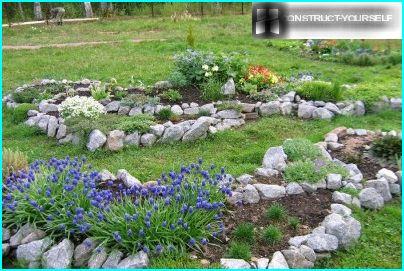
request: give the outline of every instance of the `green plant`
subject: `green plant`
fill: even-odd
[[[264,90],[257,92],[253,92],[248,95],[250,98],[257,101],[266,102],[274,101],[278,99],[278,96],[274,93],[269,90]]]
[[[163,108],[157,113],[157,117],[158,119],[166,121],[171,119],[173,117],[173,113],[170,108]]]
[[[123,90],[124,89],[120,90],[115,89],[114,94],[114,98],[117,100],[121,100],[125,98],[128,94],[127,91]]]
[[[242,242],[250,243],[254,242],[254,228],[253,224],[247,222],[243,222],[237,226],[233,232],[233,236],[239,241],[244,241]]]
[[[242,108],[241,104],[237,103],[238,102],[228,101],[224,101],[221,103],[216,105],[216,107],[218,111],[227,110],[234,110],[238,112],[241,112]]]
[[[192,48],[194,48],[195,44],[195,38],[193,33],[193,29],[190,25],[188,28],[188,32],[186,40],[187,41],[187,45]]]
[[[142,94],[131,94],[122,99],[121,104],[126,106],[135,107],[133,106],[141,107],[144,105],[148,104],[151,105],[156,105],[160,102],[160,98],[157,96],[153,97]]]
[[[202,98],[206,101],[215,101],[219,100],[223,98],[223,95],[221,91],[222,83],[221,81],[214,79],[208,79],[206,82],[201,85]]]
[[[3,148],[2,161],[2,172],[3,180],[7,177],[12,173],[18,173],[18,171],[28,169],[28,159],[26,155],[20,151],[11,151],[13,150],[7,148]]]
[[[314,145],[308,140],[303,138],[300,138],[296,139],[289,139],[285,140],[282,146],[284,151],[287,156],[289,161],[295,161],[308,159],[313,160],[321,156],[321,152],[319,148]]]
[[[357,197],[359,195],[359,191],[356,189],[354,188],[344,187],[342,188],[337,191],[342,192],[348,194],[354,197]]]
[[[37,108],[37,106],[33,104],[27,103],[21,103],[23,104],[19,104],[17,107],[13,108],[4,108],[4,109],[3,113],[10,116],[12,123],[17,124],[22,122],[26,120],[27,118],[27,112],[30,110],[36,110]]]
[[[165,91],[160,94],[160,97],[171,102],[177,102],[181,100],[182,100],[182,96],[178,90],[168,89],[170,90]]]
[[[266,215],[267,219],[274,221],[279,221],[285,218],[287,214],[287,212],[286,210],[281,204],[277,203],[273,203],[266,211]]]
[[[343,90],[341,86],[337,83],[332,83],[321,81],[307,81],[309,82],[304,82],[301,86],[297,88],[297,93],[303,98],[307,100],[314,100],[319,101],[334,102],[339,101],[342,97]]]
[[[198,112],[197,116],[199,117],[204,116],[211,116],[211,114],[209,110],[205,109],[200,109]]]
[[[294,230],[297,230],[300,226],[300,219],[297,217],[289,217],[288,219],[288,223],[290,227]]]
[[[141,133],[145,133],[149,131],[151,126],[155,124],[153,116],[146,114],[139,114],[134,116],[122,119],[116,126],[119,129],[124,131],[128,133],[131,133],[137,131]]]
[[[248,261],[250,260],[252,255],[251,253],[251,249],[249,244],[242,242],[233,242],[235,241],[231,242],[227,253],[229,258],[242,259]]]
[[[263,234],[263,238],[269,245],[273,245],[277,243],[282,240],[283,236],[283,234],[281,230],[277,227],[273,225],[269,225],[269,226],[265,228]]]
[[[168,80],[172,85],[173,87],[178,88],[182,88],[188,85],[189,84],[185,75],[178,71],[174,71],[169,75]]]
[[[105,89],[109,92],[113,92],[118,85],[117,83],[117,79],[115,78],[110,78],[107,83],[104,84]]]
[[[97,86],[93,86],[91,89],[91,95],[96,101],[105,100],[103,99],[108,99],[110,96],[110,92],[107,91],[105,87]]]
[[[398,159],[402,157],[402,141],[400,137],[387,135],[381,138],[375,139],[371,145],[370,150],[370,151],[372,155],[391,161],[395,161],[394,162]]]
[[[39,89],[35,88],[31,88],[18,92],[14,92],[12,95],[14,101],[18,103],[31,103],[35,100],[38,100],[41,96],[42,92]]]
[[[289,182],[300,182],[317,183],[325,178],[328,174],[333,173],[340,174],[344,177],[346,177],[348,173],[346,169],[342,166],[329,161],[324,161],[320,159],[316,159],[315,161],[310,160],[299,160],[288,164],[285,170],[284,175],[285,180]]]
[[[257,85],[247,82],[246,82],[244,83],[243,83],[241,87],[241,91],[246,94],[250,94],[259,92],[258,91],[258,89]]]

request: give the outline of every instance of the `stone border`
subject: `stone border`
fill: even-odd
[[[271,260],[267,258],[255,259],[250,263],[241,259],[231,259],[221,258],[220,263],[223,268],[247,269],[254,268],[264,269],[313,268],[316,260],[327,257],[338,249],[349,247],[359,239],[361,232],[361,223],[351,216],[352,211],[349,207],[354,206],[373,210],[382,208],[384,204],[392,199],[392,195],[399,195],[401,191],[401,170],[395,173],[385,168],[379,170],[375,180],[368,180],[363,188],[362,182],[363,175],[355,164],[346,164],[334,158],[333,162],[343,165],[349,172],[349,176],[344,179],[338,174],[329,174],[325,180],[316,184],[307,184],[290,183],[285,186],[255,183],[251,184],[253,176],[246,174],[240,176],[235,180],[240,184],[226,200],[231,204],[247,203],[254,204],[259,203],[260,199],[275,199],[295,194],[312,193],[319,189],[328,189],[334,191],[332,197],[331,212],[318,227],[309,234],[302,236],[295,236],[289,239],[289,248],[274,253]],[[141,251],[134,255],[129,255],[123,259],[124,254],[117,250],[113,250],[108,254],[104,247],[100,247],[89,237],[76,247],[68,238],[54,245],[50,237],[46,237],[45,232],[34,228],[31,224],[26,224],[13,234],[9,229],[3,228],[3,257],[8,255],[12,249],[16,249],[16,258],[29,263],[29,268],[69,268],[72,264],[76,267],[105,268],[143,268],[148,266],[149,258],[147,254]],[[263,167],[257,168],[256,173],[266,177],[274,175],[285,169],[287,158],[281,146],[268,148],[263,160]],[[362,129],[348,129],[344,127],[339,127],[327,134],[324,141],[314,144],[321,149],[325,157],[332,159],[328,151],[334,149],[344,147],[338,140],[344,134],[363,136],[376,133]],[[119,170],[116,177],[106,169],[100,172],[102,181],[121,179],[128,188],[141,182],[132,176],[125,170]],[[359,190],[359,198],[346,194],[335,190],[345,187]],[[379,135],[398,135],[395,131]],[[146,187],[154,183],[151,181],[142,185]],[[230,174],[226,180],[232,182],[233,178]]]
[[[256,119],[261,116],[284,115],[294,115],[303,119],[331,119],[336,115],[361,116],[367,113],[363,101],[334,103],[319,101],[304,101],[292,91],[273,101],[265,103],[261,102],[253,103],[242,103],[238,101],[232,101],[241,107],[241,112],[234,109],[218,110],[218,106],[224,102],[209,103],[200,106],[196,103],[177,105],[167,105],[159,104],[154,106],[146,104],[142,107],[131,107],[124,105],[119,101],[101,101],[107,113],[113,113],[132,116],[143,113],[156,114],[163,109],[170,109],[174,115],[190,117],[195,116],[203,112],[211,116],[187,120],[174,124],[170,121],[163,124],[152,125],[148,133],[141,134],[137,132],[126,134],[120,130],[109,131],[107,135],[96,129],[89,134],[87,142],[87,149],[91,151],[102,148],[114,151],[121,150],[125,145],[150,146],[156,143],[169,143],[181,141],[193,141],[205,137],[210,134],[244,125],[246,120]],[[38,106],[38,110],[29,110],[26,125],[35,126],[39,128],[50,137],[56,137],[61,144],[70,143],[79,144],[80,138],[76,135],[69,132],[62,117],[56,118],[52,114],[58,113],[59,106],[54,104],[57,94],[54,99],[41,101]],[[60,81],[44,79],[38,84],[25,85],[16,89],[15,92],[23,91],[27,88],[42,85],[54,84],[77,85],[85,85],[89,87],[79,87],[76,91],[88,92],[91,85],[98,86],[102,82],[85,79],[77,82],[65,80]],[[377,107],[387,106],[392,109],[401,110],[401,99],[383,99]],[[3,100],[9,108],[19,106],[12,99],[12,95],[7,95]],[[153,87],[161,89],[170,82],[160,81]]]

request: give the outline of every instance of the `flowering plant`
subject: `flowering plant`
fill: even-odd
[[[245,78],[245,81],[255,85],[257,85],[258,89],[262,89],[271,85],[276,84],[279,80],[278,76],[265,67],[259,65],[249,66],[247,74]]]
[[[59,111],[63,117],[67,119],[71,118],[75,118],[82,117],[88,119],[97,119],[100,114],[104,114],[105,112],[104,106],[98,102],[92,97],[85,97],[75,96],[73,97],[69,97],[64,101],[60,104]]]

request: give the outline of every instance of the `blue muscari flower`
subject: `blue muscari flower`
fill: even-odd
[[[140,236],[138,237],[144,237],[145,235],[143,228],[142,227],[139,231],[138,235]]]
[[[149,248],[147,246],[143,246],[143,249],[142,249],[144,253],[149,253]]]
[[[206,238],[202,238],[201,241],[202,246],[203,245],[207,245],[208,243],[208,242]]]
[[[132,230],[130,229],[128,229],[127,234],[128,236],[132,236],[133,234]]]
[[[167,225],[167,221],[163,221],[162,223],[162,227],[166,227]]]
[[[136,213],[132,216],[132,220],[135,221],[138,219],[139,215]]]
[[[131,216],[129,214],[125,213],[124,217],[125,217],[126,222],[129,222],[131,220]]]
[[[147,228],[150,228],[151,226],[151,222],[150,221],[146,221],[145,224]]]
[[[87,239],[83,242],[86,247],[89,248],[93,245],[92,244],[91,240]]]
[[[104,219],[104,215],[102,213],[98,213],[98,215],[97,216],[99,221],[103,221]]]
[[[196,242],[194,238],[190,238],[190,241],[189,239],[188,243],[190,246],[194,246]]]
[[[186,223],[183,223],[183,228],[186,230],[190,229],[189,228],[188,223],[184,222]]]
[[[116,240],[114,241],[121,242],[122,239],[119,233],[118,232],[114,232],[113,234],[113,238]]]
[[[53,216],[52,215],[48,215],[47,218],[48,221],[52,221],[53,220]]]
[[[160,254],[163,250],[163,246],[160,244],[158,244],[155,249],[157,254]]]
[[[203,159],[201,158],[198,159],[198,164],[202,165],[201,164],[203,163]]]
[[[165,200],[165,204],[166,206],[170,204],[170,199],[168,196]]]
[[[175,230],[176,228],[174,224],[170,224],[170,228],[171,230]]]

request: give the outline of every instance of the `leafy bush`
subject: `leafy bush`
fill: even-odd
[[[185,76],[185,75],[178,71],[173,71],[170,75],[168,79],[168,80],[172,85],[173,87],[178,88],[182,88],[188,85],[187,79]]]
[[[319,148],[314,145],[308,140],[303,138],[300,138],[296,139],[291,139],[285,140],[282,146],[284,151],[287,156],[289,161],[295,161],[308,159],[313,160],[321,156],[321,152]]]
[[[374,156],[378,157],[383,158],[390,161],[395,161],[400,158],[401,158],[402,154],[402,139],[396,136],[388,136],[390,135],[374,140],[371,146],[370,151]]]
[[[18,103],[31,103],[36,99],[38,99],[41,93],[39,89],[33,88],[29,89],[27,89],[23,91],[19,92],[14,92],[12,95],[14,101]]]
[[[143,94],[131,94],[121,100],[121,104],[127,106],[133,107],[136,106],[140,107],[147,104],[152,105],[156,105],[160,102],[160,98],[156,96],[155,97],[151,97]]]
[[[108,99],[110,96],[110,92],[107,91],[105,87],[97,86],[93,86],[91,89],[91,96],[97,101],[103,100],[104,99]]]
[[[228,186],[219,187],[219,181],[223,179],[225,173],[223,169],[218,173],[203,169],[201,163],[181,167],[180,173],[171,171],[168,175],[162,174],[156,185],[148,188],[136,186],[131,189],[124,189],[120,191],[126,191],[126,195],[113,201],[108,208],[91,217],[86,217],[91,225],[89,235],[106,247],[122,249],[131,253],[135,252],[141,249],[146,252],[160,254],[173,251],[183,252],[188,248],[201,251],[201,245],[206,245],[210,237],[217,237],[223,232],[224,226],[220,219],[222,215],[221,210],[224,206],[225,194],[232,192]]]
[[[239,259],[243,259],[247,261],[250,261],[252,255],[251,253],[251,249],[249,244],[242,242],[231,242],[228,251],[228,257],[231,258]]]
[[[143,133],[147,132],[150,130],[150,126],[155,124],[153,116],[146,114],[139,114],[131,117],[123,118],[120,122],[116,124],[117,129],[122,130],[127,133],[132,133],[136,131]]]
[[[209,79],[201,85],[202,99],[206,101],[215,101],[219,100],[223,98],[223,95],[221,91],[221,86],[222,88],[223,83],[215,79]]]
[[[189,25],[187,37],[186,39],[187,41],[187,45],[192,48],[194,48],[195,44],[195,38],[193,34],[193,28],[190,26]]]
[[[268,225],[270,226],[266,227],[263,233],[263,238],[269,245],[273,245],[277,243],[282,240],[283,236],[283,234],[281,230],[277,227],[273,225]]]
[[[239,103],[231,101],[225,101],[220,104],[217,104],[216,107],[218,111],[227,110],[234,110],[240,112],[241,112],[242,108],[242,107]]]
[[[258,92],[258,88],[257,85],[247,82],[246,82],[241,85],[241,91],[246,94],[251,94],[256,93]]]
[[[242,241],[248,243],[254,242],[254,227],[251,223],[245,222],[243,222],[237,226],[233,232],[234,237],[239,241]]]
[[[164,91],[164,92],[160,94],[160,97],[167,100],[171,102],[177,102],[182,100],[182,96],[178,90],[168,89],[170,90]]]
[[[234,78],[236,82],[244,76],[247,67],[246,62],[245,55],[235,52],[227,54],[217,54],[210,52],[203,52],[189,49],[185,52],[174,56],[175,71],[179,72],[184,75],[188,84],[192,84],[199,85],[208,79],[212,78],[219,81],[224,82],[230,77]]]
[[[344,187],[340,189],[337,191],[342,192],[348,194],[354,197],[358,197],[359,193],[360,192],[356,189],[354,188]]]
[[[256,85],[259,90],[266,88],[277,83],[279,80],[278,76],[276,76],[273,72],[269,71],[266,67],[258,65],[254,65],[256,66],[250,66],[248,69],[247,75],[245,79],[246,82],[251,84]]]
[[[274,101],[278,99],[278,96],[269,90],[264,90],[257,92],[253,92],[248,95],[250,98],[257,101],[266,102]]]
[[[25,223],[33,223],[39,228],[54,236],[69,236],[73,234],[85,234],[91,226],[86,220],[85,216],[94,215],[103,210],[108,205],[112,198],[112,192],[105,190],[98,190],[94,188],[100,178],[98,173],[94,171],[87,171],[90,167],[85,162],[85,160],[73,159],[67,158],[60,160],[53,158],[47,162],[43,161],[36,161],[29,166],[28,172],[15,176],[11,176],[7,178],[4,186],[5,192],[3,212],[3,223],[9,226],[21,225]]]
[[[60,104],[59,111],[65,119],[76,118],[97,119],[101,114],[105,114],[105,110],[103,105],[98,102],[91,97],[85,97],[75,96],[73,97],[69,97]]]
[[[387,63],[389,63],[393,65],[401,64],[402,59],[402,55],[401,52],[392,52],[388,55],[387,59]]]
[[[2,161],[2,175],[4,180],[7,177],[12,173],[16,173],[18,175],[17,173],[22,170],[26,170],[28,167],[28,160],[27,156],[23,153],[19,151],[13,151],[9,149],[5,148],[3,148]]]
[[[22,122],[26,120],[27,118],[27,113],[29,110],[33,110],[37,109],[37,106],[33,104],[27,103],[22,103],[24,104],[20,104],[15,108],[4,108],[4,114],[6,115],[10,115],[10,116],[12,123],[17,124]]]
[[[161,109],[157,114],[157,117],[158,119],[166,121],[171,119],[173,116],[174,115],[170,108],[165,108]]]
[[[117,100],[121,100],[125,98],[128,94],[127,91],[123,90],[115,90],[114,93],[114,98]]]
[[[301,160],[294,162],[288,164],[285,170],[284,175],[285,180],[289,182],[295,182],[302,183],[300,182],[317,183],[324,179],[327,175],[331,173],[340,174],[344,177],[346,177],[348,173],[345,168],[332,162],[324,161],[318,159],[314,161],[308,160]]]
[[[288,219],[288,223],[290,227],[294,230],[297,230],[300,226],[300,221],[298,217],[289,217]]]
[[[281,204],[277,203],[273,203],[266,211],[266,216],[269,220],[278,221],[279,221],[285,218],[287,214],[287,212],[283,206]]]
[[[331,102],[335,102],[341,100],[343,90],[341,86],[337,83],[332,83],[321,81],[306,81],[297,89],[297,93],[303,98],[307,100],[313,100]]]

